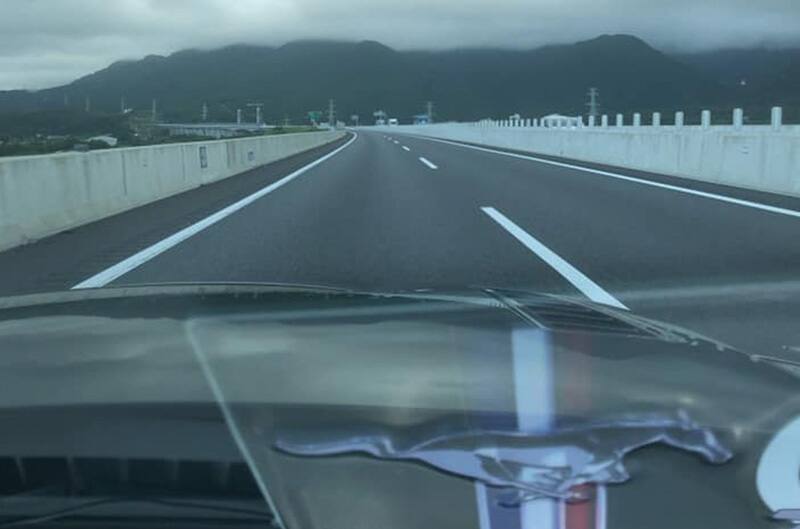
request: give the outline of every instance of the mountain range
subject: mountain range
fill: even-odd
[[[198,121],[203,103],[208,105],[209,120],[234,121],[237,108],[244,108],[248,119],[253,120],[248,103],[264,102],[267,122],[305,122],[307,111],[326,110],[329,99],[334,99],[339,120],[358,114],[365,123],[378,108],[405,121],[424,111],[426,101],[433,101],[437,120],[464,120],[507,116],[513,112],[532,117],[548,113],[585,114],[587,88],[598,87],[602,113],[686,110],[691,113],[703,108],[729,112],[730,106],[749,106],[754,114],[766,114],[768,106],[785,105],[789,117],[800,110],[800,50],[728,50],[694,54],[668,55],[630,35],[605,35],[588,41],[521,51],[502,49],[464,49],[444,51],[397,51],[377,42],[296,41],[279,47],[237,45],[213,50],[185,50],[166,56],[151,55],[136,61],[122,61],[63,86],[36,91],[0,91],[0,119],[12,119],[8,114],[61,110],[83,111],[88,97],[92,112],[107,113],[119,112],[122,97],[126,107],[147,112],[156,98],[161,119],[172,121]]]

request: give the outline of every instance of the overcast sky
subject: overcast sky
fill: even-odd
[[[0,89],[47,87],[64,83],[104,67],[115,60],[139,58],[150,53],[165,54],[189,47],[208,48],[237,43],[278,45],[298,38],[373,39],[399,49],[437,49],[470,46],[490,46],[528,48],[550,43],[572,42],[606,33],[629,33],[639,36],[660,49],[685,51],[757,45],[780,47],[800,45],[800,0],[69,0],[0,0]]]

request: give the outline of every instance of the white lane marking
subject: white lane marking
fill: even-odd
[[[411,151],[409,150],[411,149],[406,146],[402,146],[402,149],[408,152]]]
[[[283,186],[312,168],[331,158],[349,146],[358,138],[358,134],[354,132],[354,137],[344,145],[306,165],[275,182],[197,222],[136,253],[120,262],[73,286],[72,289],[98,288],[106,285],[194,235],[245,207],[273,191]]]
[[[463,144],[461,143],[422,136],[418,136],[418,138],[427,140],[490,153],[533,161],[554,166],[578,170],[640,184],[715,200],[765,211],[800,218],[800,211],[793,210],[713,193],[701,191],[624,175],[577,165],[540,158],[535,156],[512,153],[494,149]]]
[[[434,169],[438,169],[438,166],[437,166],[425,158],[423,157],[419,157],[419,160],[424,164],[430,168],[436,170]]]
[[[399,141],[397,140],[393,140],[393,142],[395,145],[399,145]]]
[[[592,301],[627,310],[627,307],[573,266],[513,222],[493,207],[481,207],[481,210],[485,213],[524,245],[559,273]]]

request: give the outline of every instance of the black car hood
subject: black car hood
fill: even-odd
[[[482,519],[470,510],[457,515],[441,506],[475,495],[463,487],[471,482],[483,492],[489,519],[537,501],[600,502],[599,488],[610,487],[603,508],[615,527],[674,527],[675,519],[654,520],[653,514],[670,494],[694,505],[702,498],[700,510],[678,523],[682,527],[771,527],[776,511],[797,508],[772,489],[761,463],[775,438],[800,415],[800,383],[791,366],[781,366],[687,331],[604,306],[534,293],[489,289],[458,292],[359,293],[334,289],[257,285],[173,285],[70,292],[0,299],[0,418],[5,420],[0,456],[140,459],[245,460],[283,523],[293,527],[346,527],[368,518],[374,526],[473,526]],[[369,497],[363,508],[330,502],[331,487]]]

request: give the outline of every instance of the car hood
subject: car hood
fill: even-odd
[[[601,305],[529,292],[487,289],[452,292],[361,293],[336,289],[259,285],[169,285],[69,292],[0,299],[0,411],[7,422],[0,452],[16,457],[246,459],[272,506],[290,527],[352,526],[355,519],[371,519],[374,525],[395,525],[399,518],[415,521],[412,505],[426,516],[410,526],[471,526],[475,520],[472,512],[455,516],[436,502],[464,502],[466,484],[478,483],[489,509],[516,509],[535,501],[600,502],[598,494],[580,487],[616,487],[612,500],[629,506],[614,512],[627,518],[618,526],[652,525],[652,511],[667,494],[680,494],[686,480],[671,473],[677,466],[698,477],[688,502],[703,498],[730,528],[770,523],[776,512],[797,507],[764,478],[761,462],[775,439],[800,416],[800,384],[793,367],[739,351],[692,332]],[[373,499],[362,508],[331,500],[331,488],[359,495]],[[681,527],[694,527],[701,518],[682,520]],[[164,436],[158,443],[144,441],[160,431]]]

